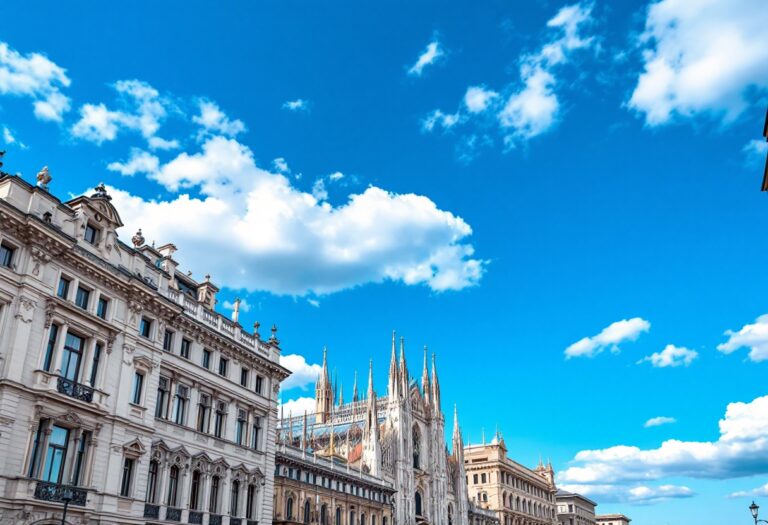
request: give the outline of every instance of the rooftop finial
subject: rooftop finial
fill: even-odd
[[[94,189],[95,193],[90,198],[98,198],[102,199],[111,200],[112,198],[107,193],[106,187],[104,183],[100,182]],[[43,169],[47,171],[47,167]],[[38,174],[39,179],[40,174]]]
[[[260,338],[259,330],[260,326],[260,322],[259,321],[255,321],[253,326],[254,330],[254,335],[258,338]]]
[[[133,244],[135,248],[138,248],[145,244],[145,239],[143,235],[142,234],[142,230],[143,229],[139,228],[136,233],[131,239]]]
[[[232,316],[232,320],[234,323],[238,323],[239,317],[239,312],[241,300],[239,297],[235,299],[234,304],[233,312]]]
[[[38,173],[36,177],[37,181],[37,186],[47,191],[48,186],[52,179],[47,166],[44,166]]]

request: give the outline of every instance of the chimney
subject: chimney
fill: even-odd
[[[205,281],[198,286],[198,301],[210,310],[215,310],[216,301],[216,295],[219,290],[220,289],[210,282],[210,276],[208,273],[205,277]]]

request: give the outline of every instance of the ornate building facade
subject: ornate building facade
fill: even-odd
[[[496,511],[501,525],[557,525],[556,492],[553,469],[551,463],[545,466],[542,462],[532,470],[516,462],[508,457],[504,439],[497,433],[491,443],[464,447],[464,453],[468,487],[470,498],[476,505]]]
[[[562,490],[558,490],[556,494],[557,508],[557,516],[559,525],[596,525],[596,517],[595,510],[597,503],[586,497],[580,494]]]
[[[270,524],[272,516],[278,383],[290,373],[279,364],[280,349],[274,327],[271,339],[261,339],[257,324],[251,334],[237,322],[237,310],[230,320],[215,311],[217,287],[207,278],[199,282],[178,270],[171,243],[158,248],[146,245],[139,231],[128,246],[115,233],[122,223],[103,185],[93,195],[62,202],[46,190],[51,177],[43,170],[37,188],[7,173],[0,176],[0,451],[0,524],[60,524],[64,501],[68,502],[68,524],[148,524],[173,522],[234,525]]]
[[[404,343],[401,338],[399,362],[397,358],[395,338],[393,334],[387,390],[387,396],[378,397],[374,389],[372,364],[369,370],[367,394],[359,397],[355,383],[352,400],[346,404],[329,378],[327,357],[324,352],[322,372],[316,384],[316,408],[314,413],[296,417],[281,417],[279,441],[294,446],[305,444],[308,449],[321,456],[338,457],[363,473],[379,478],[392,485],[395,491],[393,502],[393,525],[433,524],[438,525],[468,525],[469,506],[464,468],[463,445],[457,414],[454,409],[452,440],[450,453],[445,442],[445,419],[441,409],[441,393],[434,357],[430,374],[425,348],[424,364],[420,385],[410,377],[405,357]],[[343,525],[367,525],[359,522]]]

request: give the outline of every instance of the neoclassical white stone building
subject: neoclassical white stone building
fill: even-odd
[[[51,178],[43,170],[35,187],[8,173],[0,176],[0,515],[0,525],[60,524],[64,497],[69,498],[68,524],[147,524],[172,522],[240,525],[271,524],[272,516],[278,383],[290,373],[279,365],[280,348],[277,338],[261,339],[257,324],[251,334],[238,324],[236,312],[230,320],[215,311],[217,287],[207,277],[199,282],[178,270],[173,245],[147,246],[139,231],[130,246],[119,239],[115,230],[123,224],[102,185],[93,195],[62,202],[45,189]]]
[[[445,419],[441,409],[441,396],[438,376],[433,356],[431,374],[428,368],[426,349],[421,384],[411,379],[405,358],[404,343],[401,338],[399,363],[396,357],[395,338],[393,334],[387,393],[384,397],[377,397],[373,384],[372,364],[369,373],[367,395],[360,397],[355,383],[352,400],[346,404],[329,378],[327,357],[324,353],[322,372],[316,384],[316,411],[310,415],[281,418],[279,440],[294,446],[305,445],[320,455],[339,457],[361,471],[383,480],[393,486],[393,525],[433,524],[438,525],[469,525],[469,517],[463,443],[455,409],[450,453],[445,443]],[[364,525],[345,521],[337,525]]]

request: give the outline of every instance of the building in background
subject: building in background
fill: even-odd
[[[235,314],[231,320],[215,312],[217,287],[207,277],[200,282],[178,271],[172,243],[158,248],[146,245],[140,231],[128,246],[115,232],[123,224],[103,185],[93,195],[62,202],[46,190],[51,178],[45,169],[38,176],[38,187],[6,174],[0,176],[0,450],[0,520],[1,524],[59,523],[65,498],[69,503],[69,523],[136,524],[171,522],[241,525],[269,524],[272,518],[275,435],[279,383],[290,373],[279,365],[280,347],[274,331],[268,340],[242,329]]]
[[[471,445],[464,448],[464,457],[468,491],[470,500],[477,506],[495,511],[501,525],[553,525],[557,523],[554,473],[551,463],[545,466],[541,461],[536,469],[532,470],[508,458],[504,440],[498,432],[489,444]]]
[[[600,515],[596,516],[596,521],[598,525],[629,525],[631,519],[626,516],[622,514],[607,514],[605,515]]]
[[[569,492],[562,490],[556,491],[557,513],[557,518],[560,525],[596,525],[596,519],[595,510],[597,503],[577,493]]]

